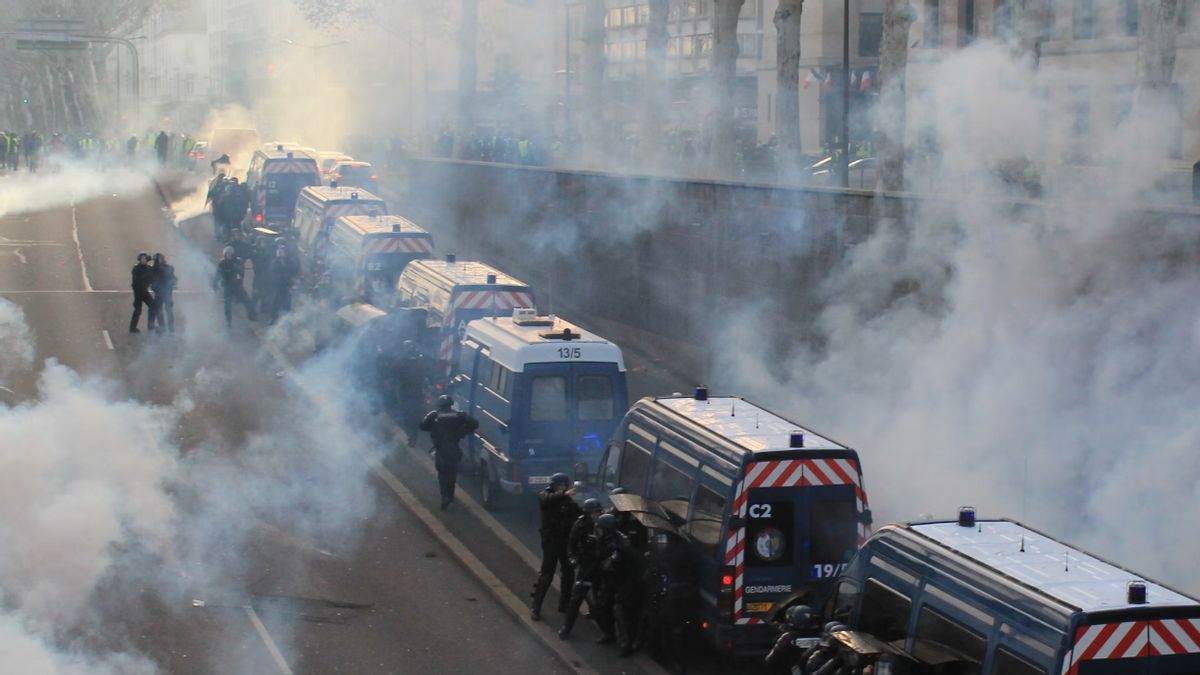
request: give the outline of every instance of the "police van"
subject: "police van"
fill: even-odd
[[[768,620],[790,603],[818,603],[832,592],[831,588],[868,534],[871,518],[858,454],[853,450],[738,397],[709,397],[706,387],[697,388],[694,396],[650,397],[638,401],[624,417],[607,448],[593,485],[606,492],[619,488],[660,503],[691,543],[699,572],[701,601],[698,622],[706,640],[722,652],[755,652],[767,648],[778,635]]]
[[[431,258],[434,245],[430,234],[407,219],[399,216],[343,216],[335,222],[329,236],[325,268],[335,297],[357,297],[369,302],[381,302],[389,300],[399,276],[407,264],[414,260]]]
[[[527,284],[481,262],[457,261],[454,255],[448,255],[445,260],[416,260],[407,265],[396,284],[395,305],[401,307],[427,309],[430,327],[441,335],[437,358],[441,374],[448,379],[453,364],[457,359],[460,340],[465,334],[467,323],[475,319],[510,315],[515,308],[534,308],[534,292]]]
[[[512,316],[469,321],[466,327],[450,388],[461,410],[470,411],[481,423],[466,449],[467,460],[481,471],[484,505],[494,506],[502,494],[533,494],[545,487],[555,472],[596,471],[604,444],[614,431],[629,403],[623,354],[617,345],[558,317],[539,317],[533,308],[513,310]]]
[[[829,613],[853,628],[899,648],[923,667],[915,670],[996,675],[1087,675],[1200,673],[1200,602],[1194,599],[1011,520],[978,520],[973,509],[963,508],[957,521],[916,523],[881,527],[865,544],[841,579]]]
[[[385,201],[368,192],[354,188],[334,186],[322,186],[318,184],[303,189],[296,200],[293,220],[296,231],[305,280],[312,286],[318,285],[322,280],[330,233],[336,220],[341,217],[354,215],[377,216],[387,215],[388,209]]]
[[[276,146],[275,149],[260,150],[255,152],[248,169],[246,181],[251,193],[251,203],[250,216],[254,225],[276,230],[287,229],[292,223],[293,213],[300,193],[305,187],[320,185],[320,175],[315,160],[308,155]]]

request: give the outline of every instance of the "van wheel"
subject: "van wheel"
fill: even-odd
[[[493,510],[499,507],[502,491],[497,481],[491,479],[486,465],[481,465],[480,476],[481,474],[481,493],[482,503],[486,510]]]

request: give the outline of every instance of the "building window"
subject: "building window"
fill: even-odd
[[[1041,37],[1045,40],[1052,40],[1056,38],[1057,4],[1056,0],[1045,0],[1042,15],[1042,33]]]
[[[880,49],[883,26],[883,13],[863,13],[859,14],[859,30],[858,51],[860,57],[879,57]]]
[[[1140,0],[1124,0],[1123,4],[1122,19],[1122,25],[1125,36],[1136,36],[1138,32],[1139,14],[1139,4]]]
[[[941,17],[940,0],[925,0],[924,32],[923,45],[928,48],[940,48],[941,44],[941,34],[942,26]]]
[[[1088,86],[1078,85],[1069,88],[1069,118],[1071,122],[1068,157],[1069,161],[1076,163],[1083,163],[1087,161],[1090,142],[1091,128],[1091,113],[1090,90]]]
[[[1079,40],[1095,38],[1095,25],[1096,21],[1095,10],[1095,0],[1074,0],[1073,23],[1073,38]]]
[[[1004,41],[1012,36],[1012,9],[1011,0],[995,0],[993,7],[993,36]]]
[[[967,46],[973,42],[977,33],[977,22],[975,0],[960,0],[960,33],[959,46]]]
[[[744,58],[759,59],[762,55],[761,43],[760,36],[756,34],[740,34],[737,36],[739,49],[739,58]]]
[[[637,24],[637,7],[629,6],[622,9],[623,15],[622,20],[624,26],[632,26]]]

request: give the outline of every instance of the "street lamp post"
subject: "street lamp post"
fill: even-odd
[[[840,153],[837,164],[841,187],[849,188],[848,164],[849,160],[849,115],[850,93],[850,43],[849,36],[850,14],[850,0],[843,0],[844,17],[843,26],[842,102],[841,109],[841,131],[838,149]]]

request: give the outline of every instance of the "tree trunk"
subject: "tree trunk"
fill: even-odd
[[[1171,86],[1176,56],[1176,45],[1178,0],[1140,0],[1139,7],[1137,69],[1138,96],[1164,97]]]
[[[739,49],[737,38],[738,19],[745,0],[714,0],[712,71],[713,85],[711,113],[711,132],[712,144],[710,160],[713,173],[717,176],[734,174],[735,170],[735,156],[736,68]]]
[[[663,117],[669,106],[669,97],[666,90],[665,70],[666,66],[666,51],[668,39],[669,0],[649,0],[649,17],[647,27],[646,67],[643,97],[643,118],[641,128],[641,143],[645,151],[644,156],[649,168],[661,169],[664,158]]]
[[[779,164],[781,174],[787,178],[793,178],[798,168],[796,164],[802,150],[800,126],[799,98],[800,92],[801,18],[804,0],[781,0],[773,18],[777,33],[776,73],[777,89],[775,105]]]
[[[462,0],[459,39],[458,98],[458,127],[455,140],[456,156],[461,154],[463,145],[475,131],[475,116],[477,77],[477,43],[479,0]]]
[[[604,128],[604,99],[606,60],[604,51],[605,43],[605,30],[604,21],[606,8],[604,0],[588,0],[585,6],[582,38],[583,46],[581,69],[581,81],[584,92],[582,126],[584,162],[594,165],[603,165],[606,135]]]
[[[879,131],[878,173],[882,190],[892,192],[903,190],[905,185],[904,170],[906,120],[906,73],[910,27],[916,17],[916,12],[908,0],[886,0],[884,10],[884,29],[881,46],[881,57],[879,73],[881,97],[877,110]]]

